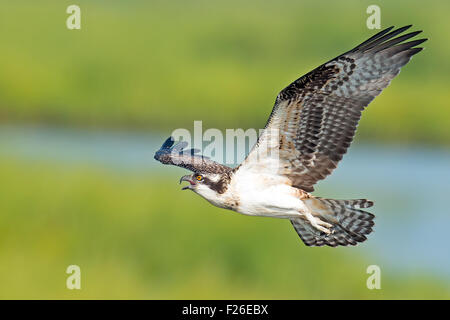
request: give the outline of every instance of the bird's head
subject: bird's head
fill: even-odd
[[[228,174],[224,173],[208,173],[194,172],[193,174],[187,175],[180,178],[180,183],[184,181],[188,182],[189,184],[181,189],[184,190],[191,190],[205,198],[205,199],[214,201],[214,199],[218,197],[226,191],[229,179]]]

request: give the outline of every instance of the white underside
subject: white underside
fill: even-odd
[[[245,215],[284,218],[288,218],[299,217],[310,212],[299,196],[298,190],[290,185],[286,177],[281,176],[274,174],[255,174],[250,170],[238,170],[232,178],[229,186],[225,194],[219,195],[207,192],[197,192],[215,206],[230,209]]]
[[[298,217],[304,212],[308,210],[303,201],[299,198],[297,190],[286,183],[286,178],[273,175],[244,173],[236,176],[230,187],[231,192],[239,195],[239,205],[235,211],[246,215],[275,217],[282,218]]]

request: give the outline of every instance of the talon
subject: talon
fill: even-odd
[[[319,221],[317,221],[319,225],[323,226],[327,228],[329,228],[333,227],[333,225],[329,223],[323,221],[319,219],[316,219]]]
[[[315,227],[319,230],[327,234],[331,234],[331,231],[330,230],[319,225],[315,225],[314,227]]]
[[[333,225],[324,221],[323,222],[320,218],[314,217],[312,214],[308,213],[310,214],[305,214],[305,216],[312,226],[316,228],[316,229],[325,233],[328,235],[332,233],[332,231],[330,230],[333,226]]]

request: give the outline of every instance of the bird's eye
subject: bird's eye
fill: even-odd
[[[203,176],[199,175],[197,175],[196,178],[197,181],[202,181],[203,180]]]

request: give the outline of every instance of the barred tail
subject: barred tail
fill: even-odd
[[[373,202],[365,199],[351,200],[341,200],[327,199],[312,197],[303,201],[310,210],[313,216],[320,219],[322,221],[332,225],[330,229],[331,233],[327,234],[314,227],[307,219],[302,217],[290,219],[295,229],[302,240],[307,246],[320,246],[327,245],[333,247],[340,246],[355,245],[366,240],[366,236],[372,232],[374,215],[361,209],[373,206]]]

